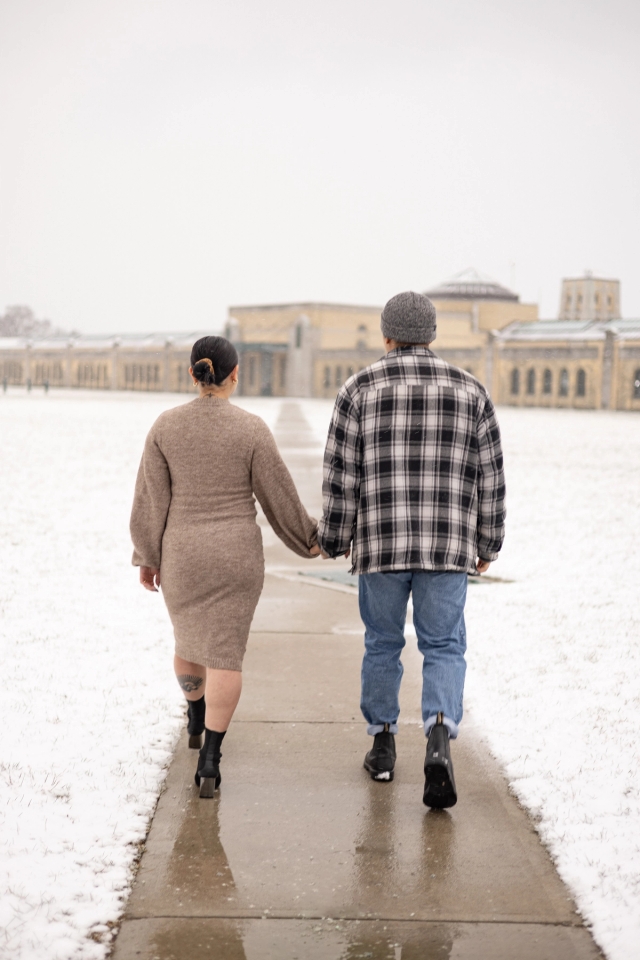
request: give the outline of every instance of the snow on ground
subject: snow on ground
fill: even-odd
[[[0,398],[3,464],[0,476],[0,629],[2,634],[0,799],[3,821],[0,838],[0,956],[25,960],[101,960],[127,892],[138,844],[144,838],[176,736],[183,723],[183,703],[171,674],[172,635],[161,598],[143,591],[129,562],[128,517],[135,474],[146,432],[159,412],[185,399],[166,395],[10,392]],[[636,743],[640,722],[640,674],[637,546],[640,535],[640,418],[622,413],[501,409],[509,492],[508,536],[502,557],[489,573],[510,582],[487,582],[471,588],[468,608],[469,646],[468,706],[522,802],[534,815],[539,831],[610,960],[640,958],[640,766]],[[331,402],[303,400],[301,407],[321,445],[332,407]],[[238,403],[275,425],[281,401],[243,398]]]
[[[504,408],[498,411],[505,439],[508,503],[507,536],[502,556],[488,573],[514,582],[471,587],[468,622],[470,640],[467,703],[504,769],[514,792],[537,821],[537,828],[601,946],[612,960],[640,958],[640,562],[640,417],[635,413]]]
[[[2,749],[0,763],[0,957],[57,960],[104,957],[112,923],[119,917],[139,841],[144,838],[178,731],[184,721],[181,695],[171,674],[172,634],[162,599],[143,590],[131,565],[128,520],[135,476],[146,433],[157,414],[186,398],[129,394],[27,393],[17,390],[0,396],[1,473],[0,478],[0,597]],[[277,417],[279,401],[260,402],[260,410],[271,426]]]

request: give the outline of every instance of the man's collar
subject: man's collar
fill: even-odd
[[[430,347],[418,344],[410,344],[394,348],[386,353],[386,357],[396,356],[405,353],[411,352],[419,355],[432,356],[434,355]]]

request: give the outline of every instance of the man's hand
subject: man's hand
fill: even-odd
[[[330,559],[334,559],[336,558],[332,558],[327,554],[323,551],[321,551],[321,555],[323,560]],[[344,554],[345,559],[349,557],[350,553],[350,547]]]
[[[161,583],[160,578],[160,568],[146,567],[140,567],[140,582],[144,587],[146,589],[152,592],[158,592]]]
[[[489,569],[491,561],[484,560],[478,557],[476,565],[476,569],[480,575],[485,572]]]

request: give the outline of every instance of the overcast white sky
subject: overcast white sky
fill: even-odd
[[[623,315],[639,317],[640,3],[627,0],[260,0],[0,0],[0,306],[24,302],[62,326],[87,332],[221,328],[228,305],[314,299],[379,305],[401,289],[423,289],[470,265],[515,288],[526,301],[539,301],[544,316],[556,316],[561,276],[580,275],[585,268],[621,279]]]

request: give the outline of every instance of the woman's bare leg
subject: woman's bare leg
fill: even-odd
[[[176,655],[174,659],[174,667],[177,679],[187,700],[192,701],[200,700],[204,694],[206,706],[205,724],[208,729],[223,732],[227,730],[240,698],[242,687],[242,674],[238,671],[207,668],[199,664],[182,659]]]
[[[242,673],[237,671],[206,668],[206,678],[205,701],[206,706],[205,725],[207,729],[217,731],[221,733],[227,730],[240,698],[242,687]]]
[[[201,699],[205,692],[205,685],[207,669],[203,666],[183,659],[176,655],[174,658],[174,668],[176,677],[185,697],[189,701],[195,701]]]

